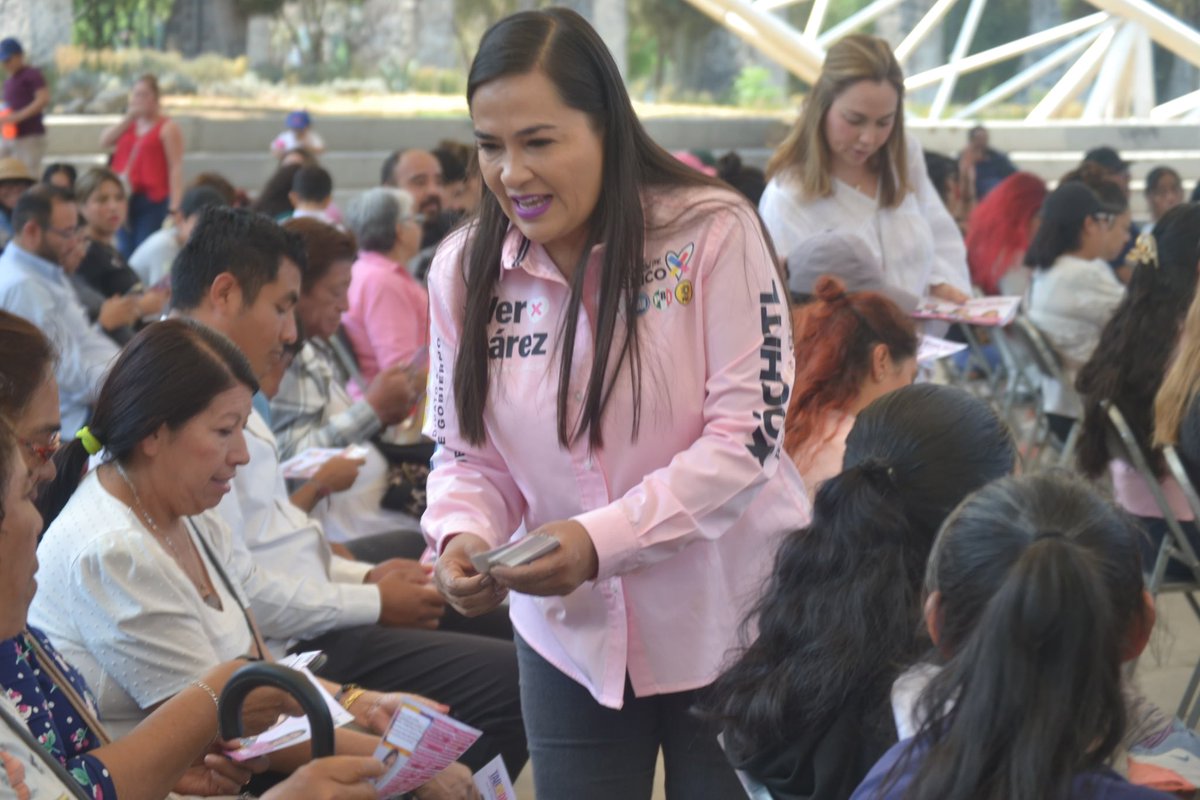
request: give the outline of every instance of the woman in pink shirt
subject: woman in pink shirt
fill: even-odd
[[[425,349],[428,339],[428,297],[426,291],[409,273],[406,264],[420,248],[421,228],[419,218],[413,214],[413,198],[406,191],[377,187],[356,197],[347,209],[346,223],[359,242],[360,252],[352,268],[348,310],[343,316],[343,327],[351,343],[364,381],[368,384],[380,372],[394,366],[425,366]]]
[[[840,279],[825,275],[816,281],[813,301],[795,312],[795,350],[805,355],[796,375],[785,431],[784,446],[800,472],[811,500],[821,483],[841,472],[846,440],[857,413],[880,396],[912,383],[916,373],[917,335],[912,320],[893,302],[878,292],[847,293]]]
[[[731,798],[742,790],[717,745],[715,728],[695,719],[688,711],[736,641],[739,619],[756,597],[781,534],[803,524],[809,512],[799,476],[779,446],[794,367],[787,290],[753,207],[727,187],[682,165],[653,143],[637,120],[615,64],[598,35],[573,11],[556,9],[511,15],[484,34],[467,89],[486,192],[476,218],[444,241],[430,269],[431,366],[429,434],[438,441],[422,528],[440,555],[434,576],[451,605],[470,615],[492,609],[511,591],[511,615],[517,632],[523,707],[539,798],[650,798],[657,752],[663,750],[669,798]],[[557,538],[559,548],[525,566],[477,571],[469,559],[527,531]]]

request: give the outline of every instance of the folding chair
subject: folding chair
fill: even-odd
[[[1168,444],[1162,451],[1168,470],[1180,487],[1196,521],[1200,522],[1200,496],[1176,449]],[[1200,703],[1198,703],[1197,691],[1200,687],[1200,664],[1198,664],[1190,680],[1180,710],[1188,709],[1188,716],[1184,718],[1182,712],[1179,716],[1184,719],[1189,728],[1193,728],[1200,719]],[[1194,602],[1192,610],[1197,610]]]
[[[1164,538],[1147,583],[1147,590],[1153,596],[1165,593],[1181,593],[1200,620],[1200,606],[1193,593],[1200,590],[1200,562],[1177,516],[1167,500],[1159,480],[1150,467],[1149,459],[1143,450],[1122,412],[1110,401],[1105,400],[1100,404],[1120,442],[1121,457],[1132,466],[1142,479],[1162,514],[1169,533]],[[1192,708],[1200,682],[1200,664],[1197,664],[1176,714],[1192,728],[1200,718],[1200,704]],[[1171,558],[1181,562],[1191,571],[1191,578],[1184,580],[1167,580],[1166,569]],[[1191,486],[1176,454],[1172,451],[1173,459],[1180,468],[1183,478],[1180,482],[1186,494]],[[1172,458],[1167,456],[1167,462],[1174,476],[1175,469],[1171,464]],[[1191,504],[1195,495],[1194,489],[1188,499]]]
[[[1029,468],[1033,468],[1039,464],[1048,445],[1057,440],[1051,430],[1042,386],[1045,381],[1052,380],[1064,386],[1069,385],[1056,353],[1033,323],[1026,316],[1019,316],[1000,334],[1005,342],[1005,347],[1016,362],[1016,366],[1025,379],[1034,384],[1035,408],[1035,419],[1022,444]],[[1074,453],[1080,431],[1080,425],[1075,423],[1061,449],[1057,465],[1065,467],[1069,465]],[[1031,382],[1029,372],[1033,372],[1039,380]],[[1006,400],[1006,406],[1011,412],[1011,402]]]

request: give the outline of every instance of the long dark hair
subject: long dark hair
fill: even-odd
[[[789,535],[781,545],[766,590],[746,621],[747,633],[757,624],[758,636],[713,686],[711,711],[724,726],[726,748],[738,760],[824,730],[850,702],[860,709],[862,734],[877,740],[895,738],[888,696],[900,671],[917,659],[924,645],[919,636],[923,568],[935,535],[943,520],[968,493],[1013,470],[1016,449],[1005,425],[985,403],[961,389],[925,384],[902,388],[875,401],[859,414],[846,442],[844,472],[824,483],[816,495],[812,524]]]
[[[954,655],[921,695],[919,714],[924,721],[917,738],[929,745],[905,797],[1004,800],[1011,798],[1068,797],[1074,776],[1102,767],[1123,738],[1126,720],[1122,695],[1121,663],[1127,656],[1130,635],[1144,619],[1143,582],[1135,522],[1084,483],[1059,472],[1004,479],[971,496],[945,523],[928,564],[927,591],[939,593],[940,649]]]
[[[563,103],[588,115],[603,141],[603,175],[599,199],[589,221],[589,230],[579,267],[574,272],[565,324],[560,341],[561,363],[558,391],[558,440],[565,446],[586,434],[592,447],[602,445],[601,420],[623,366],[630,365],[634,409],[633,434],[638,434],[641,400],[641,357],[635,308],[647,226],[643,205],[636,201],[646,187],[725,186],[681,164],[651,139],[636,116],[617,67],[601,38],[580,15],[565,8],[517,13],[498,22],[484,34],[469,74],[467,93],[468,104],[479,88],[494,80],[541,70],[554,84]],[[494,194],[484,191],[477,217],[469,222],[462,266],[467,286],[463,335],[454,370],[455,405],[466,440],[478,444],[485,439],[484,415],[489,389],[488,327],[490,305],[501,268],[501,250],[510,223]],[[586,271],[582,266],[594,245],[605,243],[601,270],[593,363],[577,426],[568,408],[578,317]]]
[[[111,460],[122,461],[130,456],[138,444],[165,424],[171,431],[181,427],[207,407],[216,396],[240,383],[254,393],[259,387],[251,367],[238,347],[217,331],[189,319],[176,318],[152,324],[136,335],[115,360],[101,387],[88,430],[102,444]],[[48,528],[79,485],[89,456],[78,437],[58,451],[55,457],[57,477],[42,489],[38,504]]]
[[[1077,375],[1076,386],[1086,406],[1077,455],[1081,470],[1091,478],[1105,473],[1110,459],[1107,416],[1099,404],[1106,399],[1115,403],[1129,422],[1144,451],[1151,453],[1154,422],[1154,400],[1163,379],[1184,319],[1197,288],[1197,266],[1200,260],[1200,204],[1190,203],[1175,207],[1161,218],[1151,235],[1157,258],[1141,242],[1131,255],[1138,261],[1124,297],[1102,331],[1096,350]]]

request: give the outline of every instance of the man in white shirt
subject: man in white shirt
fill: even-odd
[[[449,704],[458,718],[484,731],[484,736],[461,760],[476,771],[500,752],[514,775],[528,758],[519,701],[515,649],[510,641],[436,630],[443,604],[422,565],[396,559],[375,566],[333,556],[319,524],[289,503],[277,465],[274,435],[256,410],[246,426],[251,462],[237,473],[232,490],[219,507],[235,534],[235,547],[247,547],[261,570],[272,574],[276,591],[317,607],[346,612],[341,619],[290,632],[293,650],[323,650],[328,657],[319,674],[342,684],[360,683],[379,690],[416,692]],[[172,300],[177,311],[223,333],[239,346],[259,376],[267,375],[297,336],[293,310],[298,298],[305,255],[299,239],[264,217],[245,211],[214,208],[206,210],[172,269]]]
[[[130,256],[129,264],[138,274],[145,286],[152,287],[157,285],[167,277],[174,259],[194,228],[201,212],[207,207],[228,205],[221,194],[209,186],[195,186],[185,192],[171,228],[164,228],[151,234]]]
[[[37,186],[24,193],[17,202],[13,214],[14,236],[0,256],[0,308],[25,318],[39,327],[54,344],[59,356],[55,369],[60,395],[63,437],[71,439],[86,422],[102,378],[110,362],[118,354],[118,347],[97,324],[90,323],[67,274],[78,267],[83,255],[85,242],[78,224],[78,211],[73,196],[59,187]]]

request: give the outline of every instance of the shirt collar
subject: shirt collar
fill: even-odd
[[[541,245],[525,237],[516,226],[510,223],[502,247],[500,280],[511,270],[521,269],[531,276],[566,284],[565,279]],[[589,256],[589,263],[605,251],[602,243],[593,246]]]
[[[362,250],[358,255],[357,264],[365,266],[374,269],[383,269],[395,272],[408,274],[405,265],[393,261],[383,254],[378,252]]]
[[[5,249],[5,255],[17,261],[47,278],[57,281],[63,280],[66,276],[65,271],[58,265],[38,255],[25,250],[14,239],[9,242]]]

